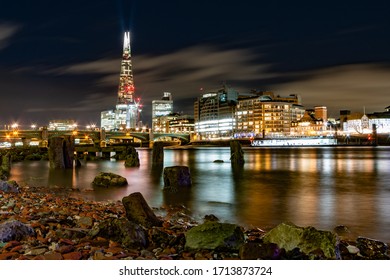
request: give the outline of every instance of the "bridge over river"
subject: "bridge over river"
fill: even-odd
[[[73,138],[76,146],[90,145],[102,148],[108,145],[116,145],[133,143],[139,146],[148,146],[155,141],[163,140],[168,141],[176,141],[185,144],[190,143],[190,134],[186,133],[156,133],[140,131],[125,130],[121,131],[90,130],[75,130],[71,131],[51,130],[44,128],[39,130],[0,130],[0,144],[3,146],[28,146],[33,145],[43,147],[47,147],[51,138],[54,137],[65,136]]]

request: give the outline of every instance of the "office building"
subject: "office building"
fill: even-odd
[[[221,89],[214,91],[210,91],[204,94],[195,101],[194,106],[195,136],[196,140],[212,139],[231,138],[233,134],[235,126],[235,111],[238,100],[238,92],[224,85]]]
[[[153,100],[152,103],[152,131],[155,132],[161,132],[162,129],[165,130],[166,124],[162,124],[167,120],[164,117],[169,115],[173,113],[173,102],[171,93],[165,91],[161,100]]]

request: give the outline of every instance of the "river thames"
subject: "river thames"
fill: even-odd
[[[313,226],[319,229],[331,230],[338,225],[346,225],[353,234],[390,242],[390,147],[340,147],[244,148],[245,165],[233,168],[230,162],[230,148],[164,149],[164,165],[153,165],[151,161],[152,150],[139,148],[140,167],[126,168],[123,161],[82,161],[82,167],[66,170],[50,170],[48,161],[26,161],[13,163],[10,179],[36,186],[79,188],[83,197],[95,200],[119,200],[133,192],[141,192],[151,207],[167,205],[183,205],[191,211],[194,217],[200,219],[207,214],[214,214],[222,221],[230,222],[267,229],[287,220],[301,226]],[[163,191],[163,167],[182,165],[190,167],[192,182],[192,188],[176,194],[168,194]],[[124,176],[128,181],[128,186],[105,188],[92,186],[91,182],[100,171],[111,172]],[[222,163],[215,162],[222,159]]]

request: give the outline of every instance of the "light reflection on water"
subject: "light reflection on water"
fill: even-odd
[[[230,162],[230,148],[208,148],[192,150],[164,150],[164,165],[158,166],[151,164],[151,149],[138,149],[141,164],[140,168],[125,168],[122,161],[82,162],[82,167],[74,170],[49,170],[48,162],[24,162],[14,163],[11,171],[12,179],[34,185],[77,187],[82,190],[81,194],[87,198],[97,200],[119,200],[133,192],[141,192],[150,205],[157,207],[167,204],[184,204],[198,217],[213,213],[224,221],[234,222],[262,227],[270,227],[284,221],[290,221],[301,226],[311,225],[321,229],[330,230],[341,224],[347,225],[354,233],[389,242],[390,222],[390,147],[322,147],[318,148],[256,148],[244,150],[245,166],[233,168]],[[163,180],[162,175],[164,166],[185,165],[190,167],[193,186],[186,192],[175,194],[163,193]],[[116,173],[126,177],[129,183],[128,187],[114,188],[98,188],[91,185],[93,179],[99,171],[107,171]],[[222,163],[213,163],[216,159],[225,161]]]

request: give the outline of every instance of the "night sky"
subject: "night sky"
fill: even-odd
[[[208,0],[186,1],[129,1],[117,0],[17,1],[2,1],[0,12],[0,126],[16,121],[24,125],[35,123],[45,126],[51,119],[74,119],[81,125],[93,123],[100,124],[100,111],[114,108],[116,101],[124,31],[131,31],[132,60],[136,96],[141,98],[143,106],[142,120],[150,125],[151,101],[162,97],[164,91],[171,91],[174,101],[174,111],[193,115],[193,103],[202,91],[217,89],[224,83],[242,92],[248,92],[252,89],[273,91],[279,95],[300,94],[306,108],[322,105],[327,106],[330,117],[338,117],[340,109],[371,112],[382,111],[390,104],[390,1],[252,1]]]

